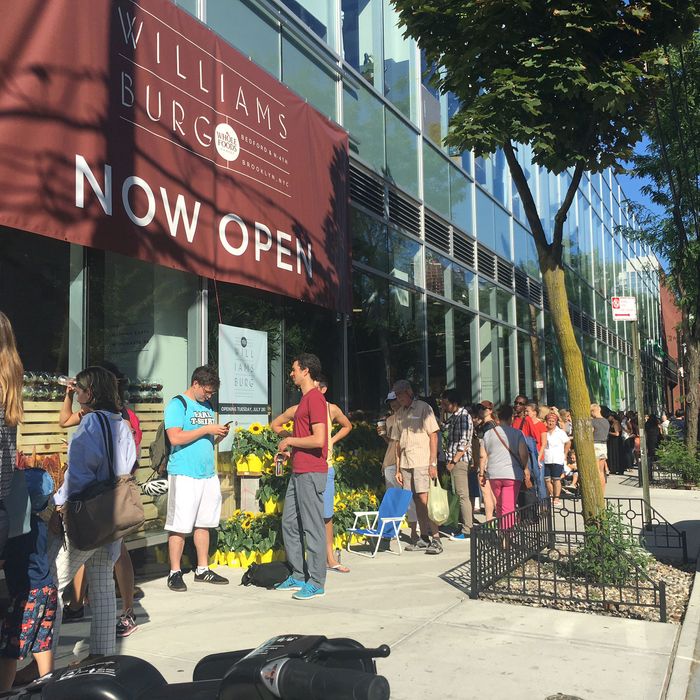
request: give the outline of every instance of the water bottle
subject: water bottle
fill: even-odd
[[[278,453],[275,457],[275,476],[279,477],[283,475],[283,465],[285,460],[285,456],[281,453]]]
[[[70,384],[75,382],[75,378],[73,377],[69,377],[65,375],[61,375],[56,380],[58,384],[65,387],[65,386],[69,386]]]

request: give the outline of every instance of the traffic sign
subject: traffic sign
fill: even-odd
[[[611,296],[612,314],[613,321],[637,321],[637,315],[636,298],[629,296],[623,297]]]

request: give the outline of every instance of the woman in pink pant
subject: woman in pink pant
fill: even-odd
[[[514,524],[514,513],[520,488],[528,467],[529,453],[522,432],[512,427],[513,409],[509,406],[503,406],[497,412],[498,426],[488,431],[484,436],[481,447],[480,478],[483,484],[488,479],[496,501],[496,514],[501,520],[501,529],[506,530],[512,528]]]

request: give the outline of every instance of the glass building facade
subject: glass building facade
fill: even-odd
[[[414,41],[404,39],[389,0],[177,0],[177,4],[350,133],[350,231],[353,253],[352,312],[347,316],[248,288],[220,283],[112,254],[6,229],[0,240],[0,287],[15,288],[29,279],[47,310],[45,324],[17,331],[23,352],[33,353],[26,366],[65,372],[122,354],[127,374],[161,382],[164,396],[182,391],[187,372],[204,361],[217,361],[217,323],[264,329],[269,339],[271,413],[278,414],[291,398],[286,368],[290,357],[303,350],[318,352],[331,379],[333,399],[353,412],[378,413],[392,381],[408,377],[420,394],[435,394],[448,387],[457,387],[468,401],[509,401],[519,392],[561,407],[567,403],[561,357],[549,331],[552,325],[539,271],[535,245],[502,153],[484,159],[448,150],[441,143],[458,102],[452,95],[440,95],[428,81],[429,67]],[[649,249],[623,238],[617,227],[632,224],[620,186],[611,172],[584,176],[565,225],[565,258],[569,299],[593,399],[618,410],[634,405],[629,329],[610,318],[610,296],[635,295],[638,300],[647,409],[659,410],[662,405],[658,265]],[[548,233],[571,174],[554,175],[532,164],[530,149],[519,146],[518,154]]]

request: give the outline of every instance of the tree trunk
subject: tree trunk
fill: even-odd
[[[687,388],[685,412],[686,428],[686,447],[691,454],[695,454],[697,449],[698,431],[698,417],[700,393],[699,385],[700,379],[700,338],[689,334],[686,338],[686,348]]]
[[[585,521],[590,522],[597,519],[604,506],[603,491],[600,480],[598,465],[594,450],[592,425],[590,419],[590,398],[585,376],[582,354],[578,345],[568,307],[568,300],[565,285],[565,272],[562,265],[548,258],[544,250],[539,252],[544,285],[548,295],[552,321],[561,353],[564,374],[566,379],[571,413],[575,445],[583,502],[583,512]]]
[[[583,512],[586,523],[596,522],[605,505],[593,443],[593,433],[590,418],[590,397],[586,381],[581,351],[577,343],[569,310],[562,255],[563,226],[581,180],[583,169],[581,164],[576,166],[569,186],[555,218],[552,242],[548,242],[529,184],[515,154],[512,144],[508,141],[502,146],[513,181],[518,191],[537,248],[540,269],[548,296],[555,335],[560,349],[567,386],[573,427],[574,439],[583,498]]]

